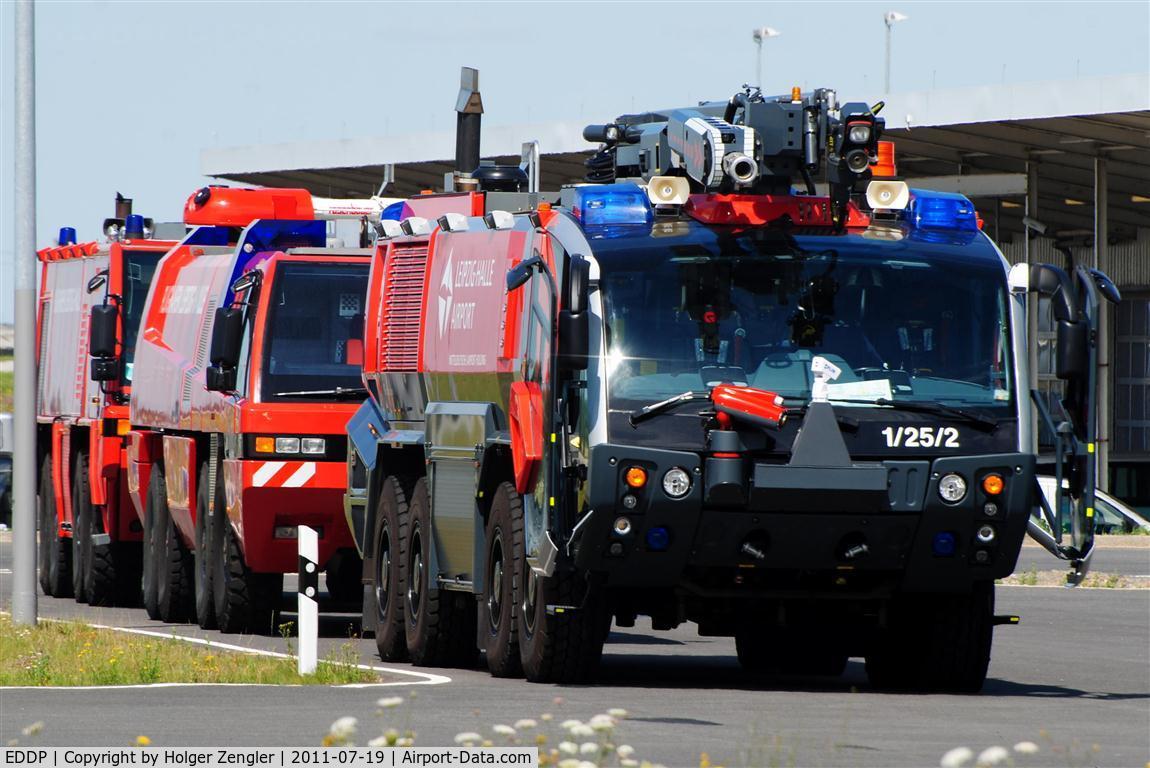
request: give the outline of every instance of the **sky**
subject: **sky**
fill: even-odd
[[[508,2],[504,3],[227,1],[69,2],[38,0],[36,4],[37,247],[53,246],[59,226],[75,226],[81,241],[95,239],[118,191],[135,199],[135,212],[164,221],[179,220],[185,198],[205,181],[199,174],[200,151],[208,148],[451,130],[460,65],[479,67],[486,125],[566,120],[604,122],[623,112],[728,97],[744,83],[758,80],[752,29],[769,25],[781,34],[765,41],[763,86],[766,93],[785,93],[791,86],[836,88],[842,100],[878,101],[883,88],[884,11],[897,10],[910,17],[893,28],[893,92],[1149,72],[1150,68],[1150,0],[1126,2],[742,2]],[[12,321],[13,241],[14,5],[0,0],[0,323]]]

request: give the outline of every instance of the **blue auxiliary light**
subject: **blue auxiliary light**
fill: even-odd
[[[956,536],[951,532],[939,532],[933,537],[932,546],[933,553],[937,556],[953,556],[956,551]]]
[[[400,221],[404,218],[404,212],[405,200],[390,204],[380,212],[380,220],[389,220]]]
[[[969,199],[959,193],[952,193],[911,189],[911,201],[907,214],[908,222],[915,228],[967,231],[978,231],[978,225],[976,209]]]
[[[74,245],[77,241],[77,234],[75,228],[69,227],[61,227],[59,231],[58,241],[58,245],[63,246]]]
[[[132,214],[127,216],[124,231],[124,235],[126,239],[142,239],[144,235],[145,220],[143,216],[138,214]]]
[[[654,216],[647,194],[642,188],[631,182],[605,185],[594,185],[576,188],[571,212],[586,226],[617,225],[651,225]]]
[[[651,551],[664,551],[669,547],[670,541],[670,531],[665,527],[660,526],[648,529],[645,537],[647,548]]]

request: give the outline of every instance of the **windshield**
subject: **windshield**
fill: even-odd
[[[334,400],[338,391],[362,387],[361,373],[364,304],[369,268],[366,263],[318,263],[286,262],[279,266],[268,298],[269,308],[265,335],[261,399],[274,401],[316,399],[329,390]]]
[[[158,262],[165,253],[161,251],[126,251],[124,255],[123,302],[122,328],[123,332],[123,366],[125,382],[130,382],[132,378],[134,355],[137,337],[148,292]]]
[[[1012,404],[1008,308],[1001,263],[930,244],[876,242],[857,235],[794,238],[768,229],[739,234],[703,233],[692,226],[693,237],[663,241],[655,236],[597,247],[608,345],[607,367],[612,409],[631,408],[691,390],[704,390],[720,382],[747,384],[801,402],[811,398],[811,359],[821,356],[842,370],[829,391],[832,399],[872,402],[876,400],[924,401],[1003,411]]]

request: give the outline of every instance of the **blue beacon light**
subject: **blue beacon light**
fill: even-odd
[[[58,240],[58,245],[63,246],[74,245],[77,241],[77,234],[75,228],[71,227],[61,227],[59,231]]]
[[[646,192],[634,183],[619,183],[599,186],[594,185],[576,188],[571,212],[586,226],[617,225],[648,225],[652,223],[654,215]]]
[[[943,192],[911,189],[912,198],[907,213],[908,220],[913,228],[959,231],[978,231],[977,212],[972,202],[962,194]]]

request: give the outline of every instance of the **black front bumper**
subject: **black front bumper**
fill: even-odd
[[[608,585],[627,587],[678,587],[698,592],[727,584],[739,594],[751,588],[756,595],[791,593],[803,583],[896,591],[965,591],[973,581],[1000,578],[1013,571],[1032,504],[1034,457],[1014,453],[866,463],[840,468],[795,467],[727,457],[725,465],[694,453],[605,444],[592,449],[588,501],[593,513],[580,530],[575,564],[582,570],[602,574]],[[939,479],[950,473],[960,474],[968,484],[966,496],[955,505],[943,501],[938,492]],[[677,500],[662,489],[663,474],[677,466],[693,478],[689,492]],[[992,498],[981,489],[982,477],[994,471],[1006,479],[1004,492]],[[647,470],[648,483],[639,490],[629,488],[623,477],[633,465]],[[978,541],[976,532],[988,524],[994,532],[993,542]],[[627,494],[636,497],[632,508],[622,502]]]

